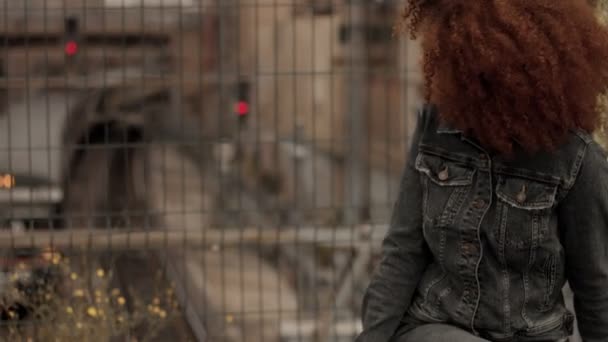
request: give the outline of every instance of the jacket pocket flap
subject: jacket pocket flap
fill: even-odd
[[[469,185],[472,183],[475,170],[466,166],[442,159],[442,158],[420,153],[417,158],[415,167],[420,172],[427,175],[433,182],[441,186],[464,186]]]
[[[498,176],[497,194],[498,198],[512,206],[523,209],[535,210],[551,208],[555,204],[555,200],[557,191],[557,185],[527,180],[527,179]]]

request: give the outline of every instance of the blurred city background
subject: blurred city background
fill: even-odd
[[[416,43],[392,33],[403,0],[0,0],[0,336],[8,341],[351,341],[360,329],[360,304],[398,189],[399,178],[419,103],[420,76]]]
[[[378,256],[380,242],[386,231],[416,116],[421,80],[418,43],[392,31],[406,0],[0,0],[0,341],[218,341],[233,342],[352,341],[360,330],[360,300]]]

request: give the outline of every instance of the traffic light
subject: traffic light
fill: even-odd
[[[248,102],[243,100],[239,100],[235,106],[235,111],[237,115],[241,116],[245,116],[249,114],[249,104]]]
[[[69,57],[75,56],[78,53],[79,45],[77,42],[73,41],[67,41],[65,45],[65,54]]]
[[[240,81],[237,86],[237,99],[236,103],[234,107],[234,113],[239,117],[239,122],[244,123],[246,119],[250,113],[250,108],[249,89],[250,87],[248,82],[244,81]]]
[[[68,60],[72,60],[78,55],[80,48],[79,25],[78,19],[73,17],[65,18],[65,28],[64,51],[65,55]]]

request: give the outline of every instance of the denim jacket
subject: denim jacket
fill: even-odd
[[[573,132],[568,141],[555,151],[530,155],[520,151],[510,158],[493,155],[459,131],[440,124],[435,108],[429,106],[421,110],[415,135],[402,180],[389,231],[383,242],[383,256],[363,299],[363,331],[357,342],[387,342],[403,324],[446,323],[460,327],[491,341],[555,341],[572,334],[573,314],[566,309],[561,290],[567,280],[573,290],[578,326],[585,342],[608,342],[608,161],[602,149],[585,132]]]

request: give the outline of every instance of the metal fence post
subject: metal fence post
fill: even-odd
[[[350,144],[349,153],[347,172],[348,176],[345,181],[349,182],[345,188],[346,194],[345,213],[344,218],[346,224],[352,224],[369,219],[370,185],[370,177],[368,164],[364,154],[367,150],[368,140],[368,128],[366,124],[367,97],[367,56],[365,34],[365,0],[351,0],[350,5],[350,30],[351,34],[350,77],[347,98],[348,103],[345,115],[348,129],[346,142]]]

